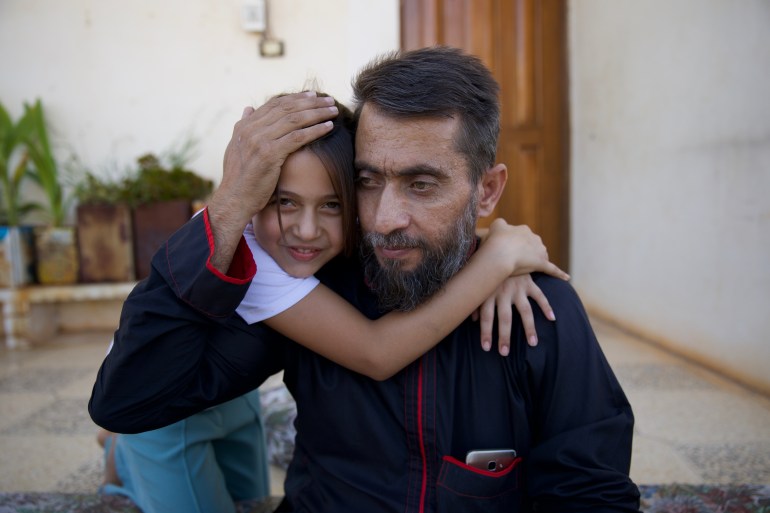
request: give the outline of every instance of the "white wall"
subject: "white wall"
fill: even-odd
[[[191,136],[201,139],[191,168],[218,181],[224,148],[244,106],[258,106],[268,97],[279,92],[301,90],[308,80],[317,80],[320,87],[347,103],[350,95],[349,81],[357,69],[375,55],[399,47],[398,0],[270,0],[270,26],[274,36],[284,41],[285,57],[261,58],[258,51],[258,36],[241,30],[240,0],[69,0],[1,0],[0,5],[0,100],[16,117],[22,110],[22,102],[41,97],[56,134],[55,142],[64,158],[73,150],[85,164],[99,174],[116,175],[144,152],[162,153]]]
[[[622,324],[764,390],[770,391],[770,134],[770,3],[765,0],[582,0],[570,2],[570,50],[572,150],[572,279],[587,304]]]
[[[678,350],[701,359],[766,390],[770,390],[770,264],[770,3],[764,0],[582,0],[570,2],[570,47],[572,150],[572,279],[589,307]],[[24,101],[40,97],[46,105],[62,156],[72,150],[97,173],[116,173],[145,151],[163,152],[189,134],[200,139],[193,169],[218,180],[223,149],[244,105],[257,105],[273,93],[301,88],[308,79],[318,79],[322,88],[347,101],[351,76],[368,58],[398,46],[398,0],[271,0],[271,24],[275,36],[285,41],[286,56],[270,60],[257,55],[257,37],[240,29],[239,0],[138,0],[131,2],[112,0],[1,0],[0,5],[0,101],[17,116]]]
[[[399,48],[399,0],[269,0],[272,35],[285,43],[285,57],[261,58],[258,49],[259,36],[242,31],[240,15],[241,0],[66,0],[0,0],[0,100],[15,118],[22,113],[23,103],[41,97],[54,132],[53,142],[62,161],[74,152],[87,167],[101,175],[117,177],[144,152],[164,153],[190,136],[200,139],[191,168],[216,181],[220,178],[222,157],[233,127],[246,105],[257,106],[275,93],[299,90],[315,79],[319,87],[348,104],[350,97],[350,80],[357,70],[377,54]],[[35,320],[58,313],[59,329],[68,330],[111,328],[116,324],[119,303],[63,304],[59,310],[41,309],[32,313]]]

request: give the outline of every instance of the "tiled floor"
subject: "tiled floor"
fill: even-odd
[[[770,484],[770,399],[751,392],[600,322],[593,321],[597,334],[634,408],[636,416],[636,433],[631,476],[640,484],[671,483],[741,483]],[[98,486],[101,474],[101,452],[95,441],[96,427],[89,419],[86,406],[96,370],[103,356],[110,333],[64,334],[48,345],[28,350],[0,351],[0,491],[47,491],[92,492]],[[280,490],[281,474],[275,472],[275,490]]]

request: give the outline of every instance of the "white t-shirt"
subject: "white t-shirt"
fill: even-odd
[[[236,311],[249,325],[274,316],[293,306],[307,295],[319,284],[319,280],[313,276],[305,278],[298,278],[288,275],[259,245],[255,237],[252,226],[250,223],[244,231],[243,235],[253,255],[257,267],[257,271],[245,296]]]

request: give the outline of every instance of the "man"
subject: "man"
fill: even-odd
[[[236,127],[226,154],[223,181],[205,213],[184,226],[155,257],[151,276],[127,299],[113,350],[100,369],[89,410],[97,423],[116,432],[153,429],[246,392],[280,369],[298,407],[295,453],[287,474],[282,511],[415,511],[580,511],[603,512],[638,511],[639,492],[628,476],[633,423],[631,408],[598,346],[580,301],[568,283],[542,275],[535,278],[559,316],[554,324],[538,313],[536,320],[540,344],[535,348],[515,339],[507,359],[479,349],[479,329],[469,319],[441,343],[394,377],[379,383],[342,368],[259,325],[247,325],[233,314],[254,272],[240,235],[257,207],[267,201],[284,157],[324,132],[330,108],[320,98],[290,94],[246,115]],[[363,270],[342,258],[331,262],[318,276],[372,319],[391,309],[411,309],[441,288],[473,251],[475,218],[491,214],[506,182],[506,166],[494,163],[499,121],[497,84],[479,60],[448,48],[429,48],[383,58],[363,70],[354,84],[357,106],[356,161],[360,225],[364,235]],[[496,449],[516,450],[516,458],[502,469],[479,469],[464,464],[467,452]]]

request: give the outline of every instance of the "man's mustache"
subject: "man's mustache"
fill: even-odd
[[[383,247],[395,249],[408,248],[418,248],[425,249],[427,246],[426,242],[421,238],[410,236],[400,230],[386,234],[372,232],[364,234],[364,242],[373,248],[378,247]]]

